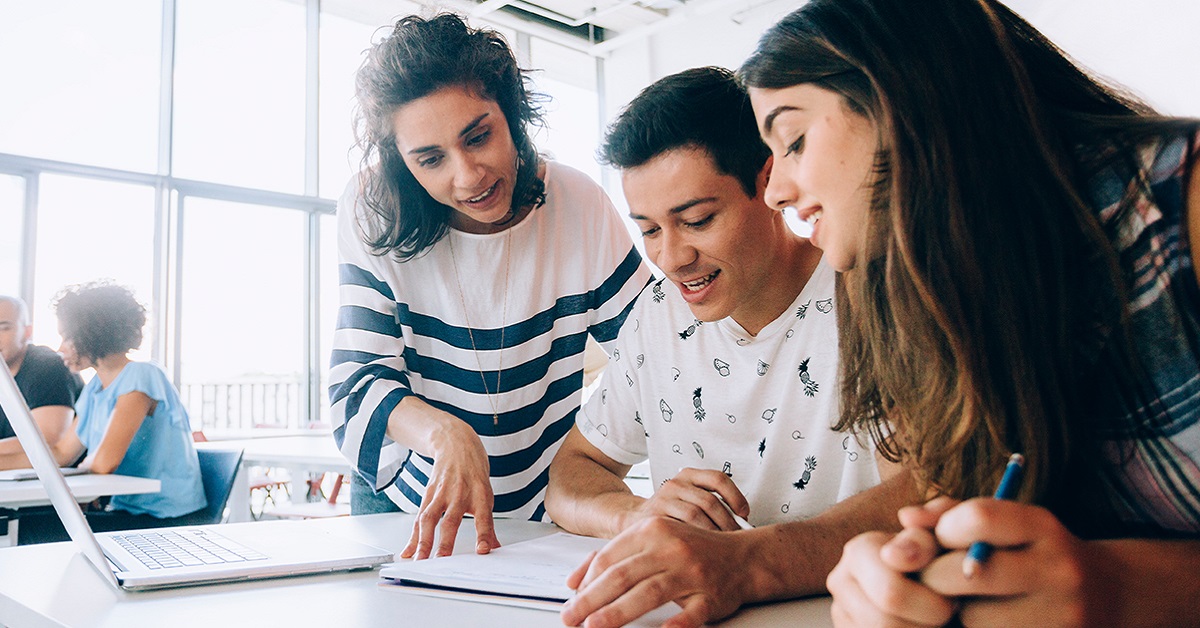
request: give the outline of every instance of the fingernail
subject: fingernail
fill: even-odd
[[[902,558],[908,561],[915,561],[919,555],[920,549],[915,542],[910,539],[904,538],[892,542],[893,550],[899,553]]]

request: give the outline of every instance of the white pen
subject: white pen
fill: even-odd
[[[723,498],[719,494],[714,493],[725,507],[739,527],[740,529],[745,530],[752,529],[755,527],[745,519],[734,512]]]

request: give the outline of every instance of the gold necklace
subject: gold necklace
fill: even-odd
[[[488,386],[473,333],[456,258],[456,254],[453,242],[453,234],[447,233],[456,282],[466,322],[467,329],[473,352],[476,358],[478,368],[485,393],[493,410],[493,420],[494,426],[498,426],[498,406]],[[508,228],[505,243],[505,264],[504,297],[502,315],[500,345],[498,358],[497,383],[495,394],[499,396],[503,363],[503,356],[509,282],[509,276],[511,253],[511,228]]]

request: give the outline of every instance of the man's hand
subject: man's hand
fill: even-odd
[[[708,530],[734,531],[741,528],[731,514],[731,511],[744,519],[749,517],[749,505],[746,498],[729,477],[719,471],[685,468],[674,477],[668,480],[649,498],[625,515],[622,527],[624,529],[650,518],[665,516]]]
[[[663,625],[672,628],[694,627],[732,615],[749,598],[750,584],[745,566],[752,558],[739,538],[742,534],[710,531],[671,518],[659,516],[645,519],[629,528],[597,553],[590,556],[568,579],[567,584],[578,593],[564,608],[561,616],[566,625],[595,627],[622,626],[668,602],[675,601],[684,610]]]

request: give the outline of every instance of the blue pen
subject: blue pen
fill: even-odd
[[[1018,493],[1023,472],[1024,458],[1020,453],[1014,453],[1010,457],[999,485],[994,495],[995,499],[1012,500]],[[963,563],[963,572],[965,577],[969,579],[981,568],[993,551],[992,545],[982,541],[976,541],[970,545]]]

